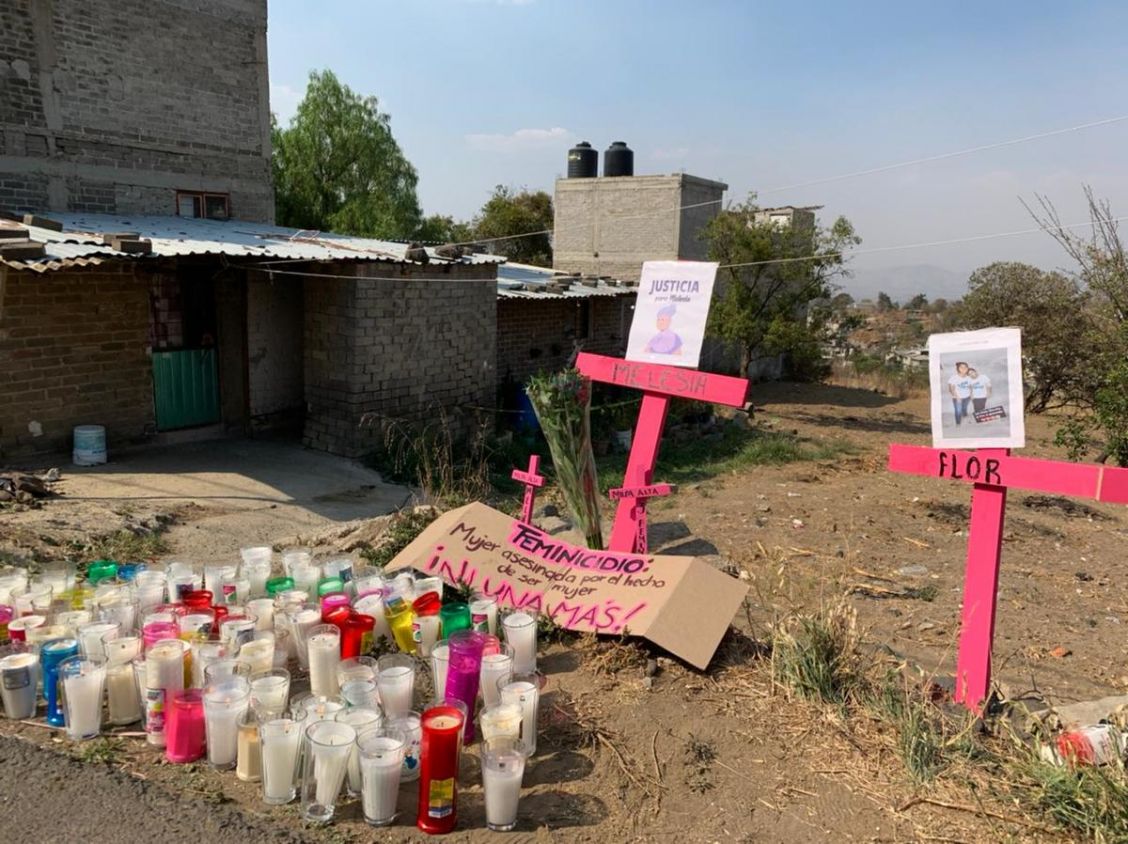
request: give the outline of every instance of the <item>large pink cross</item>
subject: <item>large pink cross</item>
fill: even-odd
[[[1110,503],[1128,503],[1128,469],[1010,456],[1008,449],[952,450],[894,444],[890,445],[888,467],[890,471],[946,478],[973,484],[956,681],[955,699],[979,714],[990,690],[992,647],[1007,490],[1011,487],[1060,495],[1091,498]]]
[[[576,364],[581,373],[595,381],[633,388],[644,391],[624,478],[624,486],[641,476],[651,478],[656,462],[661,434],[671,398],[679,397],[736,407],[744,406],[749,384],[746,379],[703,372],[686,368],[637,362],[588,353],[579,353]],[[635,549],[639,534],[639,518],[633,496],[619,500],[608,549],[630,553]]]
[[[522,523],[532,525],[536,489],[541,488],[546,479],[538,474],[539,462],[539,454],[530,456],[527,470],[514,469],[511,474],[512,479],[524,484],[525,488],[522,510]]]

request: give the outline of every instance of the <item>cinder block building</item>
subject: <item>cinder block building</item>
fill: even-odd
[[[0,5],[0,207],[16,210],[164,215],[273,221],[266,0],[5,0]]]
[[[555,183],[554,270],[638,281],[644,260],[706,260],[707,247],[700,237],[703,228],[720,210],[727,184],[686,174],[661,175],[560,178]]]

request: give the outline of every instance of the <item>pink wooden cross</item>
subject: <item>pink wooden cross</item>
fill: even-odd
[[[1008,449],[955,450],[891,444],[888,463],[889,471],[947,478],[973,484],[961,626],[957,667],[955,699],[979,715],[991,687],[991,654],[995,622],[998,582],[1007,491],[1011,487],[1061,495],[1090,498],[1111,503],[1128,503],[1128,469],[1010,456]]]
[[[676,485],[665,483],[651,484],[648,471],[640,469],[637,477],[638,485],[633,487],[622,487],[609,490],[609,498],[618,501],[633,501],[632,518],[635,522],[637,531],[632,552],[645,555],[648,551],[648,538],[646,508],[648,498],[668,496],[677,490]]]
[[[686,368],[638,362],[581,352],[577,357],[576,366],[581,373],[595,381],[629,387],[644,391],[624,479],[625,485],[645,471],[645,478],[651,477],[656,463],[660,438],[671,398],[680,397],[742,408],[748,391],[747,379],[702,372]],[[640,530],[633,496],[619,500],[608,549],[630,553],[636,546]]]
[[[526,524],[532,525],[534,507],[535,491],[543,485],[546,479],[538,474],[539,462],[539,454],[530,456],[527,470],[514,469],[511,474],[511,478],[525,485],[521,521]]]

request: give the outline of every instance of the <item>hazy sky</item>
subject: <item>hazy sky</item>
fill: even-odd
[[[1087,182],[1128,216],[1128,121],[948,160],[814,186],[768,192],[777,187],[1058,129],[1128,114],[1128,3],[1120,2],[837,2],[682,2],[610,0],[334,0],[314,6],[295,0],[270,0],[269,36],[272,109],[285,121],[293,114],[310,69],[329,68],[356,91],[377,96],[397,139],[420,173],[419,196],[426,212],[470,217],[496,183],[551,190],[573,142],[587,139],[601,152],[613,140],[626,140],[635,150],[636,174],[686,172],[727,182],[731,200],[758,190],[763,204],[824,204],[823,220],[843,213],[854,222],[868,249],[1033,227],[1018,198],[1045,192],[1069,222],[1085,220],[1080,184]],[[854,259],[858,270],[927,263],[962,273],[991,260],[1012,259],[1059,267],[1065,260],[1048,235],[1037,234],[976,243],[865,255]]]

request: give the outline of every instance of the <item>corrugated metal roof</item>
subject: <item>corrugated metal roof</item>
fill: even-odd
[[[608,278],[586,279],[540,267],[521,264],[505,263],[498,266],[498,297],[505,299],[577,299],[597,297],[613,298],[637,293],[637,285],[631,285]]]
[[[210,255],[272,259],[283,261],[378,261],[419,264],[404,257],[409,245],[405,243],[321,232],[299,230],[245,221],[225,221],[169,216],[50,213],[49,218],[62,224],[63,232],[27,225],[31,240],[46,243],[46,256],[39,259],[3,262],[12,267],[42,272],[87,263],[97,263],[101,257],[139,258]],[[101,243],[101,235],[115,232],[135,232],[152,243],[152,253],[138,255],[119,252]],[[473,255],[452,261],[438,256],[434,247],[426,247],[430,261],[436,264],[497,264],[505,259],[492,255]]]

